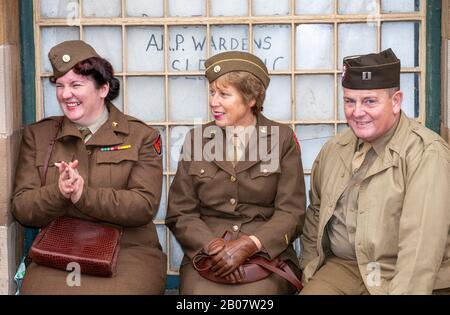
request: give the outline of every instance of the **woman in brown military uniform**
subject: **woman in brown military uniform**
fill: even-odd
[[[195,129],[187,136],[176,175],[170,188],[166,223],[177,239],[185,253],[180,269],[180,294],[287,294],[295,292],[295,288],[275,273],[257,282],[243,283],[243,262],[254,254],[270,259],[279,258],[287,262],[298,275],[298,262],[293,244],[302,228],[305,208],[305,186],[299,145],[291,128],[268,119],[261,114],[266,89],[269,83],[268,71],[263,62],[254,55],[243,52],[226,52],[214,56],[206,61],[206,76],[210,83],[210,105],[214,121]],[[214,282],[200,276],[191,262],[194,256],[200,252],[211,254],[213,263],[210,269],[232,284]],[[232,233],[232,240],[224,242],[221,238],[225,231]]]
[[[24,128],[13,198],[13,214],[20,223],[27,226],[41,227],[61,216],[69,216],[116,226],[123,230],[118,257],[116,275],[110,278],[98,277],[82,274],[79,285],[71,286],[66,280],[68,272],[32,263],[27,268],[21,292],[25,294],[162,294],[165,288],[166,266],[166,257],[161,249],[152,219],[158,209],[162,185],[162,168],[159,133],[139,120],[121,113],[111,102],[119,93],[119,81],[113,77],[113,69],[110,63],[98,55],[93,48],[82,41],[66,41],[52,48],[49,55],[54,71],[52,80],[56,85],[56,95],[64,115],[50,159],[45,184],[41,186],[42,171],[50,140],[54,138],[57,124],[61,121],[61,117],[50,117]]]

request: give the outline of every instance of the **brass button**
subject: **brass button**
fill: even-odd
[[[71,59],[70,55],[66,54],[62,56],[62,58],[63,62],[68,63]]]
[[[90,151],[89,149],[87,152],[88,155],[91,155],[92,153],[91,149]]]
[[[265,175],[268,171],[267,169],[263,169],[262,171]]]
[[[236,203],[236,199],[234,198],[232,198],[229,200],[230,204],[234,205]]]
[[[348,231],[350,231],[348,232],[352,234],[355,233],[356,230],[354,229],[356,228],[350,227]]]
[[[233,231],[236,232],[239,230],[239,226],[237,225],[233,225],[232,228]]]
[[[112,127],[114,127],[114,128],[118,126],[118,123],[114,121],[113,123],[112,121]]]
[[[236,181],[236,177],[235,176],[231,176],[230,179],[231,182],[235,182]]]
[[[219,73],[221,71],[221,67],[218,65],[216,65],[213,70],[215,73]]]
[[[204,174],[205,172],[204,168],[203,170],[202,168],[200,171],[201,174]]]

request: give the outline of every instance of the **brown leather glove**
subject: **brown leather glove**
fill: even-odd
[[[216,255],[212,257],[212,262],[211,269],[217,276],[224,277],[231,273],[240,267],[245,261],[249,257],[259,251],[255,243],[248,235],[243,235],[238,239],[225,242],[225,247]],[[240,268],[238,273],[234,273],[235,276],[239,276],[237,280],[240,280],[243,276],[243,268]]]
[[[225,240],[222,238],[214,238],[208,243],[204,246],[203,251],[208,255],[215,255],[221,251],[225,246]]]

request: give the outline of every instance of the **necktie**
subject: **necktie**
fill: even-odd
[[[80,128],[81,137],[85,143],[87,141],[87,137],[91,134],[91,130],[90,132],[89,128]]]
[[[372,147],[370,143],[364,142],[363,146],[356,152],[355,153],[352,160],[352,172],[355,173],[358,171],[362,164],[365,158],[367,153],[370,149]]]
[[[235,134],[232,138],[233,148],[233,165],[235,166],[236,164],[240,159],[242,155],[242,150],[240,138]]]

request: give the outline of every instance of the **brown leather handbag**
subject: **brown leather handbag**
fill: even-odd
[[[59,269],[66,270],[69,263],[74,262],[79,263],[81,273],[105,277],[110,277],[115,274],[122,230],[109,226],[80,219],[63,216],[56,219],[46,226],[42,228],[34,240],[28,256],[35,263]],[[63,118],[61,119],[57,127],[54,139],[51,140],[47,153],[42,176],[41,185],[45,185],[45,181],[50,157],[58,133],[61,127]]]
[[[296,288],[299,293],[302,288],[301,282],[286,262],[278,258],[271,260],[258,255],[254,255],[248,258],[242,266],[244,270],[244,277],[241,282],[235,283],[232,282],[223,277],[218,277],[211,270],[212,260],[210,256],[203,252],[194,256],[191,263],[201,276],[211,281],[224,284],[240,284],[258,281],[263,279],[274,273],[285,279]],[[227,241],[231,239],[231,233],[227,230],[222,237]]]

